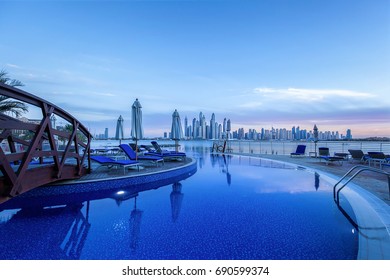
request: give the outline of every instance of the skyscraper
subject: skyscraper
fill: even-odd
[[[215,139],[216,137],[215,121],[215,115],[213,112],[212,115],[210,122],[210,133],[209,138],[211,139]]]
[[[184,122],[184,135],[185,137],[189,137],[190,135],[188,133],[188,120],[186,115]]]
[[[230,118],[229,120],[228,118],[226,126],[226,131],[227,135],[226,138],[229,139],[230,139],[231,124]]]
[[[203,116],[201,122],[201,138],[203,139],[207,139],[206,130],[206,119],[204,115]]]
[[[193,118],[192,125],[192,135],[191,135],[194,140],[197,136],[196,133],[197,130],[195,129],[197,129],[196,124],[196,118]]]
[[[346,138],[347,140],[351,140],[352,138],[351,129],[347,129],[346,134]]]

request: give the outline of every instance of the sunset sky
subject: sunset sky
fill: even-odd
[[[320,131],[333,130],[344,134],[349,127],[354,137],[379,136],[390,136],[390,0],[324,0],[204,1],[0,1],[0,23],[2,34],[0,42],[0,68],[6,70],[12,78],[20,79],[25,85],[22,89],[39,96],[65,109],[90,128],[92,133],[103,133],[105,127],[109,127],[109,135],[114,137],[116,121],[121,114],[125,120],[125,132],[130,136],[131,105],[137,97],[143,108],[145,137],[162,136],[162,132],[170,130],[172,113],[177,108],[183,121],[186,115],[190,121],[203,111],[208,121],[214,111],[217,122],[222,122],[224,117],[231,119],[233,131],[241,127],[260,129],[301,127],[311,130],[316,123]]]

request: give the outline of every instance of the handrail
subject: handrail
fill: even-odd
[[[390,195],[390,173],[380,169],[365,166],[359,165],[357,165],[352,168],[334,185],[333,190],[333,197],[338,206],[339,204],[339,194],[341,190],[359,174],[365,171],[369,171],[386,175],[388,179],[389,193],[389,197]],[[336,192],[336,187],[351,173],[357,169],[359,169],[339,188]]]
[[[7,151],[0,145],[0,169],[1,173],[0,180],[0,202],[2,197],[11,196],[15,196],[33,188],[59,180],[79,178],[86,172],[90,171],[91,166],[90,159],[90,145],[92,136],[86,127],[70,114],[59,107],[39,97],[19,89],[0,83],[0,95],[21,101],[34,106],[41,110],[41,117],[35,124],[27,123],[6,114],[0,113],[0,142],[6,140]],[[71,131],[61,131],[56,129],[52,123],[51,117],[59,117],[69,124]],[[34,158],[39,158],[40,168],[30,168],[31,163]],[[56,143],[59,139],[64,139],[65,150],[60,150]],[[31,139],[20,137],[20,131],[29,131]],[[50,164],[43,164],[46,157],[51,158]],[[44,149],[44,143],[48,143],[48,147]],[[87,168],[83,163],[87,159]],[[22,150],[16,149],[22,146]]]

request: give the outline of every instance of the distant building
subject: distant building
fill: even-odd
[[[184,120],[184,135],[186,138],[189,137],[188,130],[188,122],[187,115]]]
[[[345,139],[350,140],[352,139],[351,129],[347,129],[346,134],[346,135]]]

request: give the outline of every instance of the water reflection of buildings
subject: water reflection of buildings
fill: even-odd
[[[87,202],[87,206],[84,214],[82,210],[85,205],[81,203],[46,208],[42,207],[22,208],[5,223],[0,224],[0,235],[2,239],[0,247],[0,259],[79,259],[89,230],[91,225],[88,220],[89,203]]]
[[[97,200],[113,199],[119,207],[129,207],[125,200],[134,199],[134,207],[129,208],[128,231],[127,235],[130,246],[129,250],[136,250],[141,236],[141,221],[143,213],[137,206],[137,198],[141,192],[173,185],[173,194],[170,194],[173,220],[176,220],[180,212],[182,196],[180,181],[192,176],[196,171],[196,165],[192,165],[187,172],[171,177],[167,177],[155,182],[135,185],[122,183],[108,186],[107,182],[97,183],[88,185],[88,190],[79,188],[84,191],[76,193],[74,186],[64,186],[36,189],[27,194],[16,197],[0,205],[0,259],[80,259],[91,227],[90,215],[90,204]],[[97,243],[94,247],[100,247]],[[88,251],[83,254],[88,255]]]
[[[137,250],[138,244],[141,237],[141,224],[143,212],[137,205],[137,200],[140,192],[161,187],[157,186],[152,187],[148,183],[148,187],[140,186],[130,189],[122,189],[113,191],[96,193],[88,193],[91,200],[85,201],[86,194],[81,194],[77,196],[72,195],[25,201],[25,206],[17,208],[10,207],[7,213],[2,213],[4,218],[8,213],[7,219],[0,219],[0,259],[80,259],[81,254],[89,232],[91,225],[88,218],[90,210],[90,201],[105,198],[109,198],[114,199],[118,207],[129,206],[122,203],[127,200],[134,199],[134,204],[133,208],[129,214],[129,238],[130,250],[133,252]],[[172,190],[170,197],[172,221],[176,222],[179,216],[181,210],[183,197],[182,189],[182,185],[179,181],[172,184]],[[58,201],[64,201],[67,205],[59,205]],[[21,203],[14,202],[14,206]]]
[[[186,145],[185,148],[185,152],[192,155],[192,157],[196,158],[199,168],[202,169],[205,163],[204,160],[209,153],[210,151],[210,146],[208,145],[208,141],[201,146],[190,146]],[[207,146],[202,146],[205,145]]]

